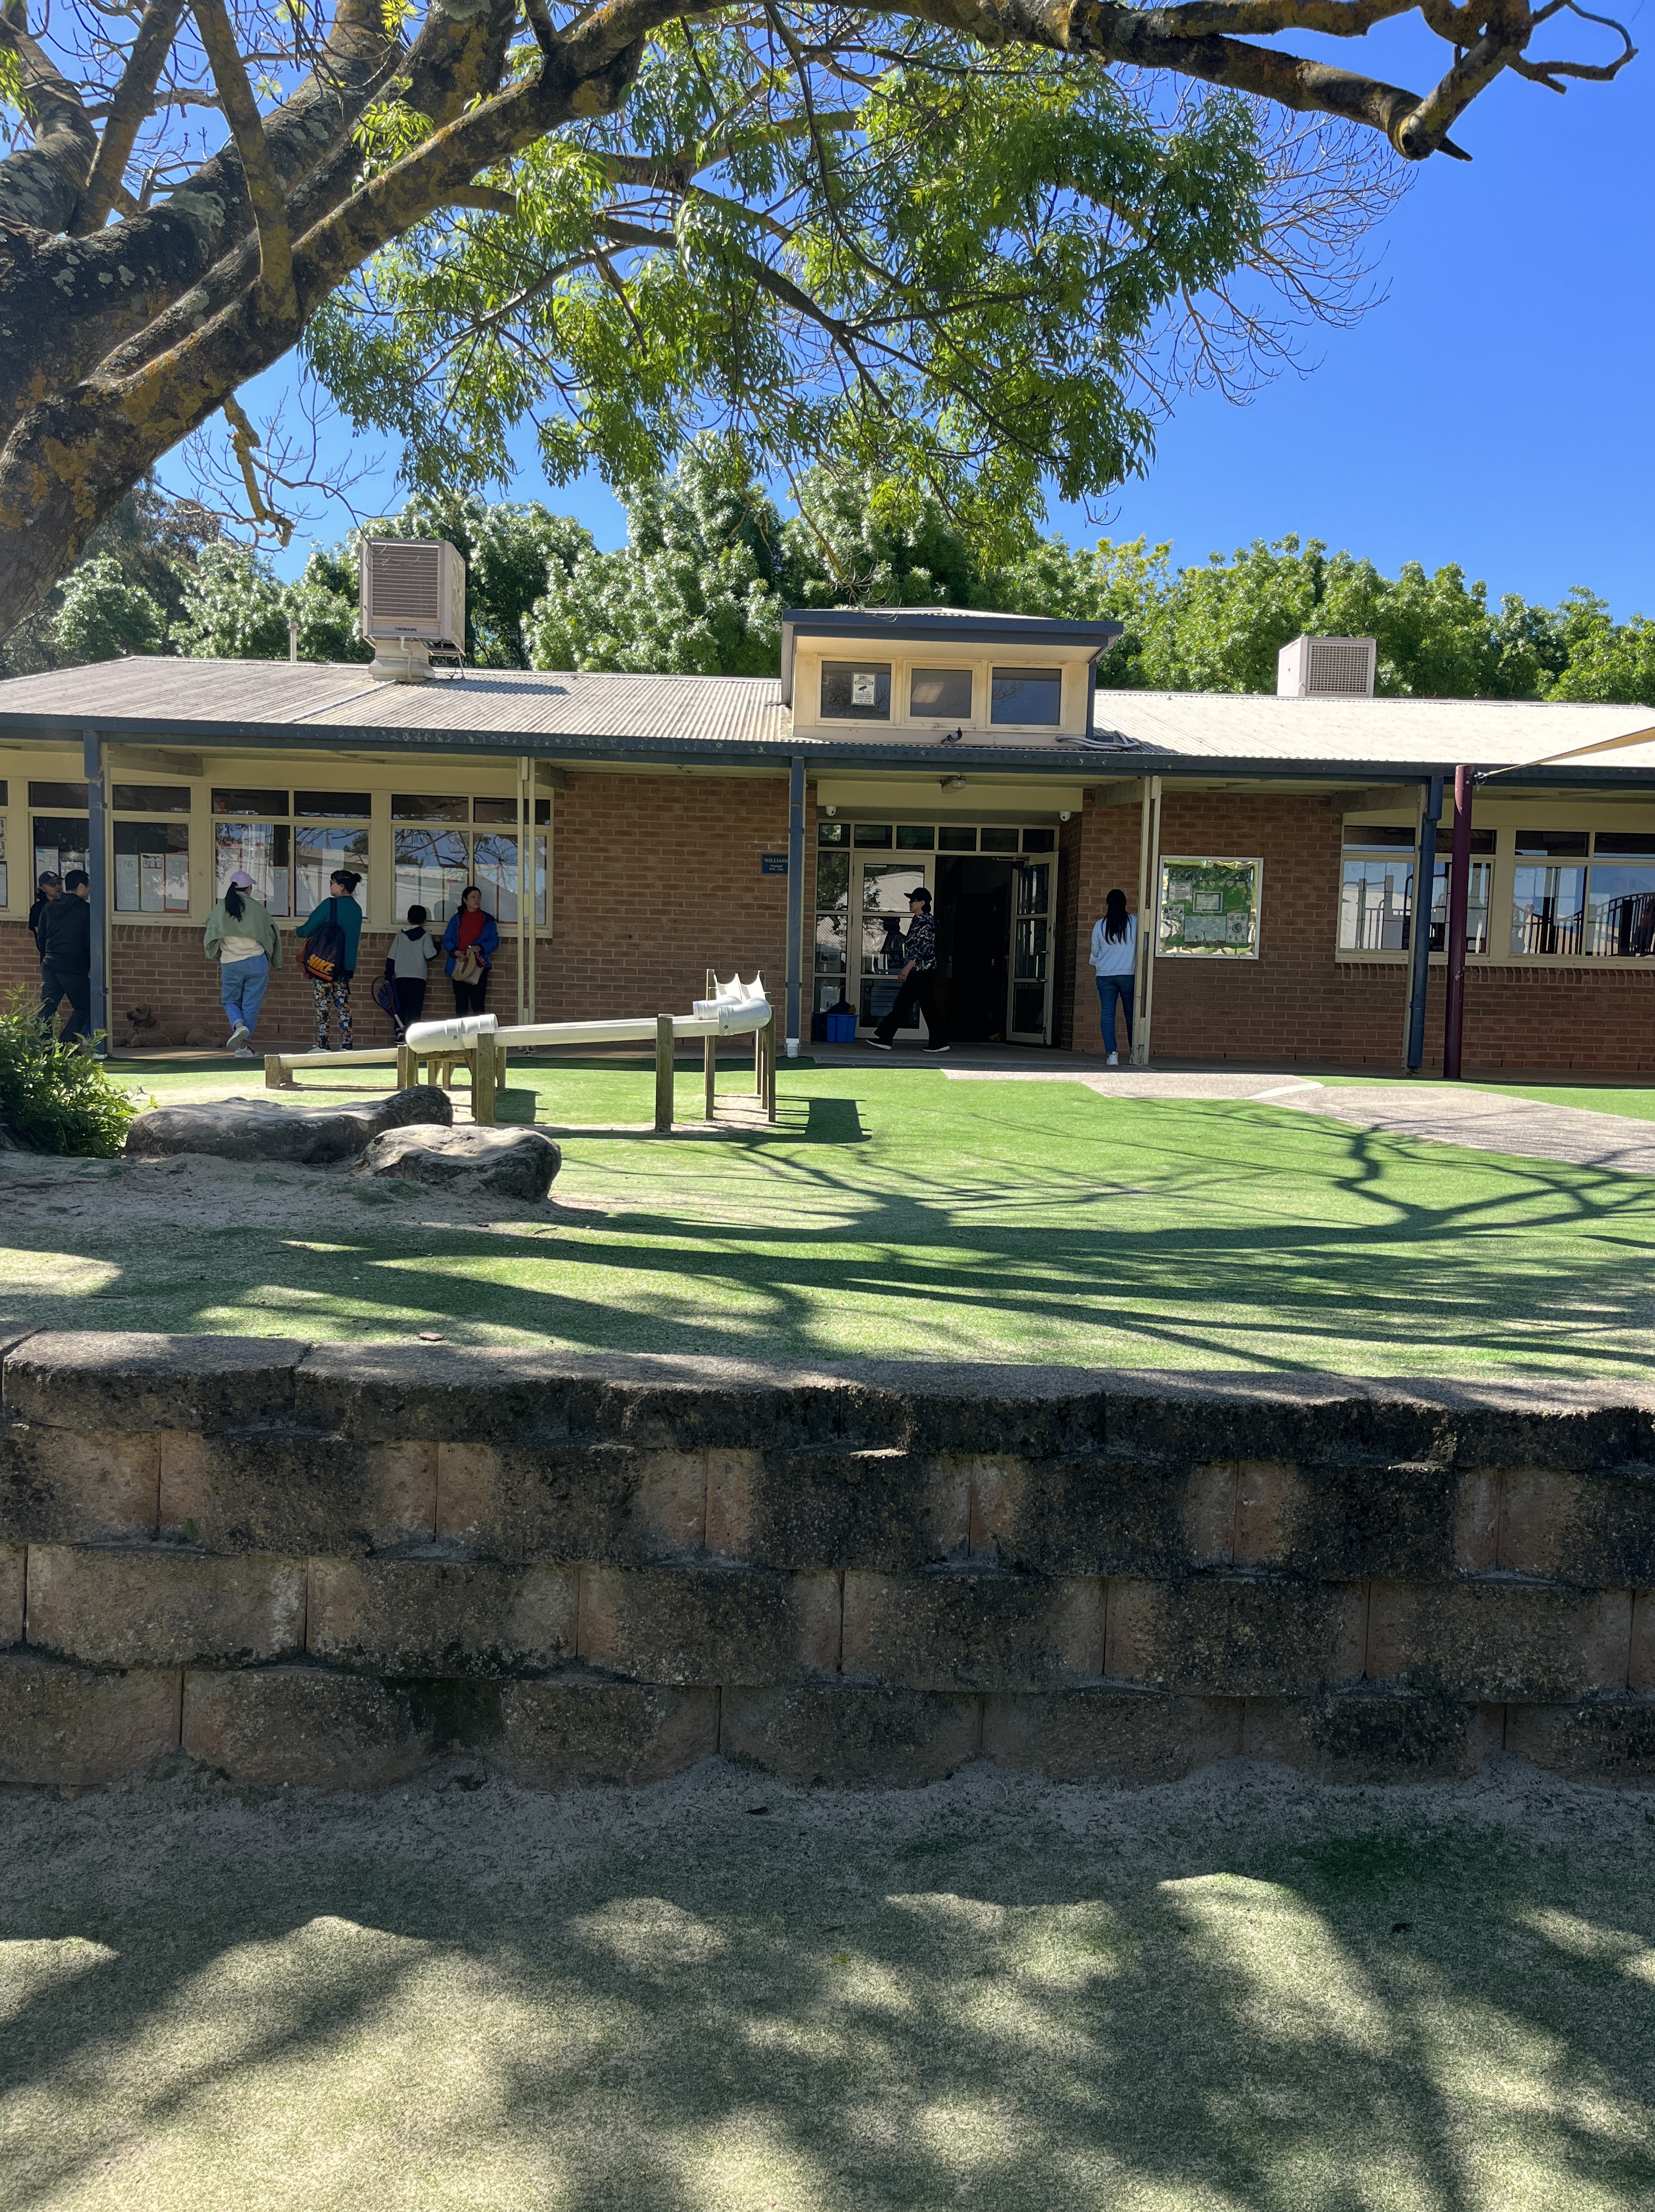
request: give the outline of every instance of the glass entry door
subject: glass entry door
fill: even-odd
[[[915,890],[930,889],[931,860],[919,856],[897,860],[858,858],[855,865],[860,877],[858,908],[861,931],[858,1011],[859,1030],[871,1030],[888,1012],[897,996],[900,970],[904,962],[903,940],[910,922],[909,902]],[[916,1011],[910,1017],[910,1026],[917,1031],[922,1022]]]
[[[1050,859],[1019,858],[1015,870],[1013,908],[1013,941],[1007,1035],[1014,1042],[1044,1044],[1050,1037],[1052,904],[1056,872],[1055,855]]]

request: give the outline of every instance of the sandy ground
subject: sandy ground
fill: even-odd
[[[527,1796],[464,1760],[381,1797],[240,1795],[192,1769],[82,1799],[0,1797],[0,2204],[9,2212],[194,2212],[618,2207],[630,2212],[834,2212],[888,2206],[1363,2212],[1606,2212],[1655,2197],[1655,1807],[1648,1798],[1561,1787],[1512,1763],[1462,1789],[1334,1791],[1241,1765],[1168,1789],[1127,1791],[1039,1785],[983,1765],[916,1793],[799,1791],[712,1761],[651,1790]]]

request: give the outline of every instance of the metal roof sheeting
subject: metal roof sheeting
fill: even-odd
[[[897,769],[925,765],[1037,767],[1068,775],[1261,771],[1268,775],[1426,770],[1463,762],[1482,767],[1525,766],[1648,730],[1650,744],[1587,755],[1548,771],[1547,781],[1646,781],[1655,769],[1655,714],[1645,708],[1448,700],[1293,698],[1246,695],[1098,691],[1094,708],[1099,744],[997,745],[990,735],[945,752],[930,736],[869,728],[865,736],[795,738],[776,678],[487,671],[408,685],[374,683],[363,665],[139,657],[0,681],[0,728],[75,738],[81,732],[234,747],[237,743],[352,747],[378,733],[384,745],[438,749],[449,735],[459,750],[650,758],[734,754],[751,760],[794,754]]]

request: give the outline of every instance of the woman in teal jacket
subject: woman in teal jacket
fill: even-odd
[[[331,979],[311,975],[315,1018],[315,1050],[353,1048],[350,983],[356,965],[363,914],[353,894],[362,878],[349,869],[335,872],[330,879],[330,897],[318,904],[297,931],[301,972],[313,939],[317,953],[325,952],[329,939],[321,934],[332,925],[339,933]],[[329,1047],[330,1014],[337,1014],[339,1042],[337,1048]]]

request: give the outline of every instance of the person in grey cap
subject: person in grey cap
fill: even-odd
[[[230,1030],[226,1048],[238,1057],[254,1057],[251,1042],[272,969],[280,963],[279,939],[271,917],[263,904],[252,896],[253,878],[243,870],[232,873],[222,898],[208,919],[204,940],[204,955],[220,963],[222,1002]]]

